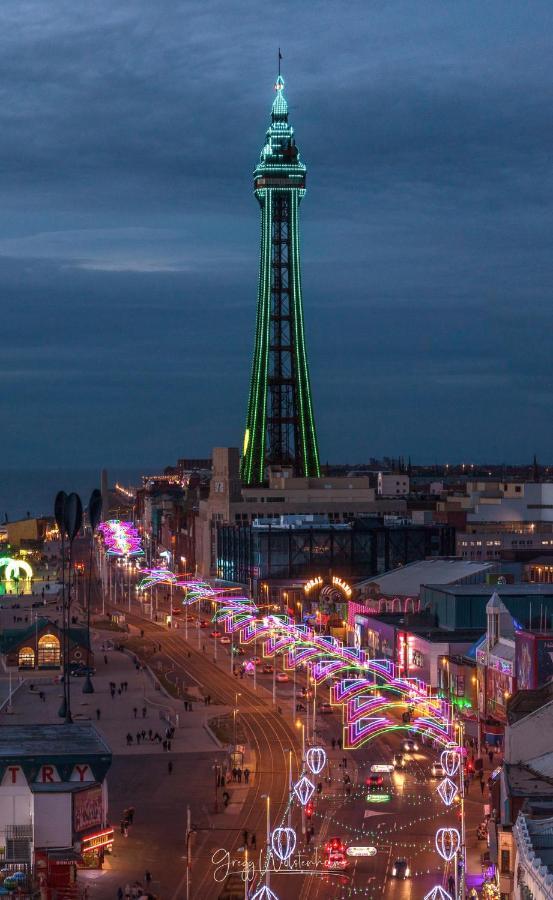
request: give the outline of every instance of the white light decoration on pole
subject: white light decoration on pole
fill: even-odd
[[[449,893],[445,891],[442,887],[438,885],[433,888],[429,893],[425,895],[424,900],[454,900]]]
[[[271,846],[274,853],[281,862],[285,862],[293,855],[296,845],[296,833],[294,829],[289,827],[279,827],[272,832],[271,839]]]
[[[440,856],[447,862],[451,861],[460,848],[461,843],[460,834],[458,830],[454,828],[441,828],[436,832],[435,841],[436,849]]]
[[[250,898],[250,900],[279,900],[276,894],[267,886],[263,884]]]
[[[447,749],[441,752],[440,760],[444,770],[449,777],[453,777],[458,772],[460,764],[460,755],[455,751]]]
[[[315,775],[319,775],[326,765],[327,759],[327,755],[324,749],[320,747],[313,747],[308,750],[306,754],[306,762],[311,772]]]
[[[315,786],[304,774],[296,783],[293,790],[302,805],[305,806],[309,801],[315,790]]]
[[[457,794],[457,788],[454,782],[447,776],[438,786],[437,790],[444,804],[449,807],[453,802]]]

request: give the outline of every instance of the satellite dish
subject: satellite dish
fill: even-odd
[[[63,520],[65,529],[68,535],[70,542],[72,542],[80,529],[82,524],[82,503],[79,495],[73,492],[67,496],[65,503]]]
[[[88,515],[91,528],[93,532],[94,532],[101,519],[102,509],[102,497],[100,489],[94,489],[91,494],[88,506]]]
[[[65,530],[64,517],[64,513],[67,496],[66,492],[62,490],[57,493],[54,504],[54,514],[57,525],[61,535],[63,535]]]

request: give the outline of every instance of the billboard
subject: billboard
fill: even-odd
[[[535,635],[528,632],[517,632],[515,635],[515,657],[517,686],[519,690],[527,690],[535,688],[537,684],[536,650],[535,643]]]
[[[94,827],[101,826],[103,822],[103,811],[102,788],[97,786],[73,794],[73,828],[75,833],[80,833],[88,830]]]
[[[524,631],[520,631],[515,634],[515,653],[517,685],[520,690],[529,690],[537,688],[553,680],[553,635]]]

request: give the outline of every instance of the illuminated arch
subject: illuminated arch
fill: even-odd
[[[12,580],[20,578],[20,573],[21,571],[25,573],[24,578],[28,580],[32,579],[33,573],[31,566],[25,560],[8,557],[0,557],[0,568],[5,568],[4,578],[7,580]]]

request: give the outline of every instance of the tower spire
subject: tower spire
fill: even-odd
[[[304,334],[300,263],[299,222],[299,205],[305,193],[306,167],[300,159],[292,128],[288,122],[288,107],[284,94],[284,80],[280,71],[281,52],[279,48],[279,71],[275,86],[276,95],[272,104],[271,121],[254,175],[254,193],[261,209],[261,243],[256,334],[240,475],[245,484],[256,484],[265,481],[268,465],[291,467],[295,476],[320,477],[320,469]]]

